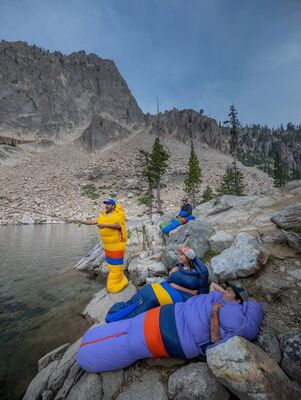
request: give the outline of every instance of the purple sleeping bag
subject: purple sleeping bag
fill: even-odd
[[[183,303],[170,304],[155,308],[130,319],[113,322],[109,324],[93,327],[86,332],[77,355],[77,361],[82,368],[89,372],[101,372],[118,370],[129,366],[139,359],[154,357],[173,357],[190,359],[205,353],[205,347],[210,346],[215,346],[233,336],[238,335],[251,340],[255,339],[259,332],[259,327],[263,317],[262,304],[255,302],[244,302],[243,305],[235,302],[223,302],[221,299],[223,295],[215,291],[211,293],[195,296]],[[220,311],[220,331],[222,340],[214,344],[210,343],[210,318],[212,305],[217,302],[221,303],[225,306]]]

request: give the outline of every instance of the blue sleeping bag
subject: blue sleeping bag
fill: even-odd
[[[193,296],[190,293],[177,290],[171,287],[169,283],[173,283],[191,290],[197,290],[201,294],[205,294],[209,292],[208,271],[207,266],[196,256],[192,262],[194,270],[192,271],[181,269],[173,273],[168,277],[167,281],[160,284],[162,287],[159,291],[155,289],[156,284],[152,284],[146,285],[142,288],[128,301],[115,303],[108,312],[105,320],[108,323],[119,320],[131,318],[146,311],[164,304],[168,304],[166,300],[173,303],[184,302]],[[162,299],[162,290],[168,293],[169,296],[164,296]]]

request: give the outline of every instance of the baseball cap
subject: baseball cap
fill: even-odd
[[[247,301],[248,299],[248,294],[245,288],[241,285],[237,285],[231,284],[227,281],[225,281],[226,286],[231,288],[235,294],[236,299],[243,301]]]
[[[103,202],[105,204],[110,204],[115,206],[116,204],[115,200],[111,199],[109,199]]]
[[[188,247],[183,247],[185,248],[178,248],[175,250],[179,253],[184,255],[188,258],[192,260],[194,259],[196,255],[194,250]]]

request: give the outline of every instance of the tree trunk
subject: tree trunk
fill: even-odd
[[[158,182],[156,187],[157,193],[157,202],[158,212],[161,214],[163,214],[162,209],[162,205],[160,193],[160,182]]]
[[[195,190],[193,187],[192,194],[192,205],[194,209],[195,207]]]

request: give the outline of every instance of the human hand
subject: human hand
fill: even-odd
[[[212,312],[219,312],[219,311],[223,306],[223,304],[218,303],[214,303],[212,306]]]
[[[179,270],[179,267],[174,267],[170,270],[169,274],[171,274]]]

